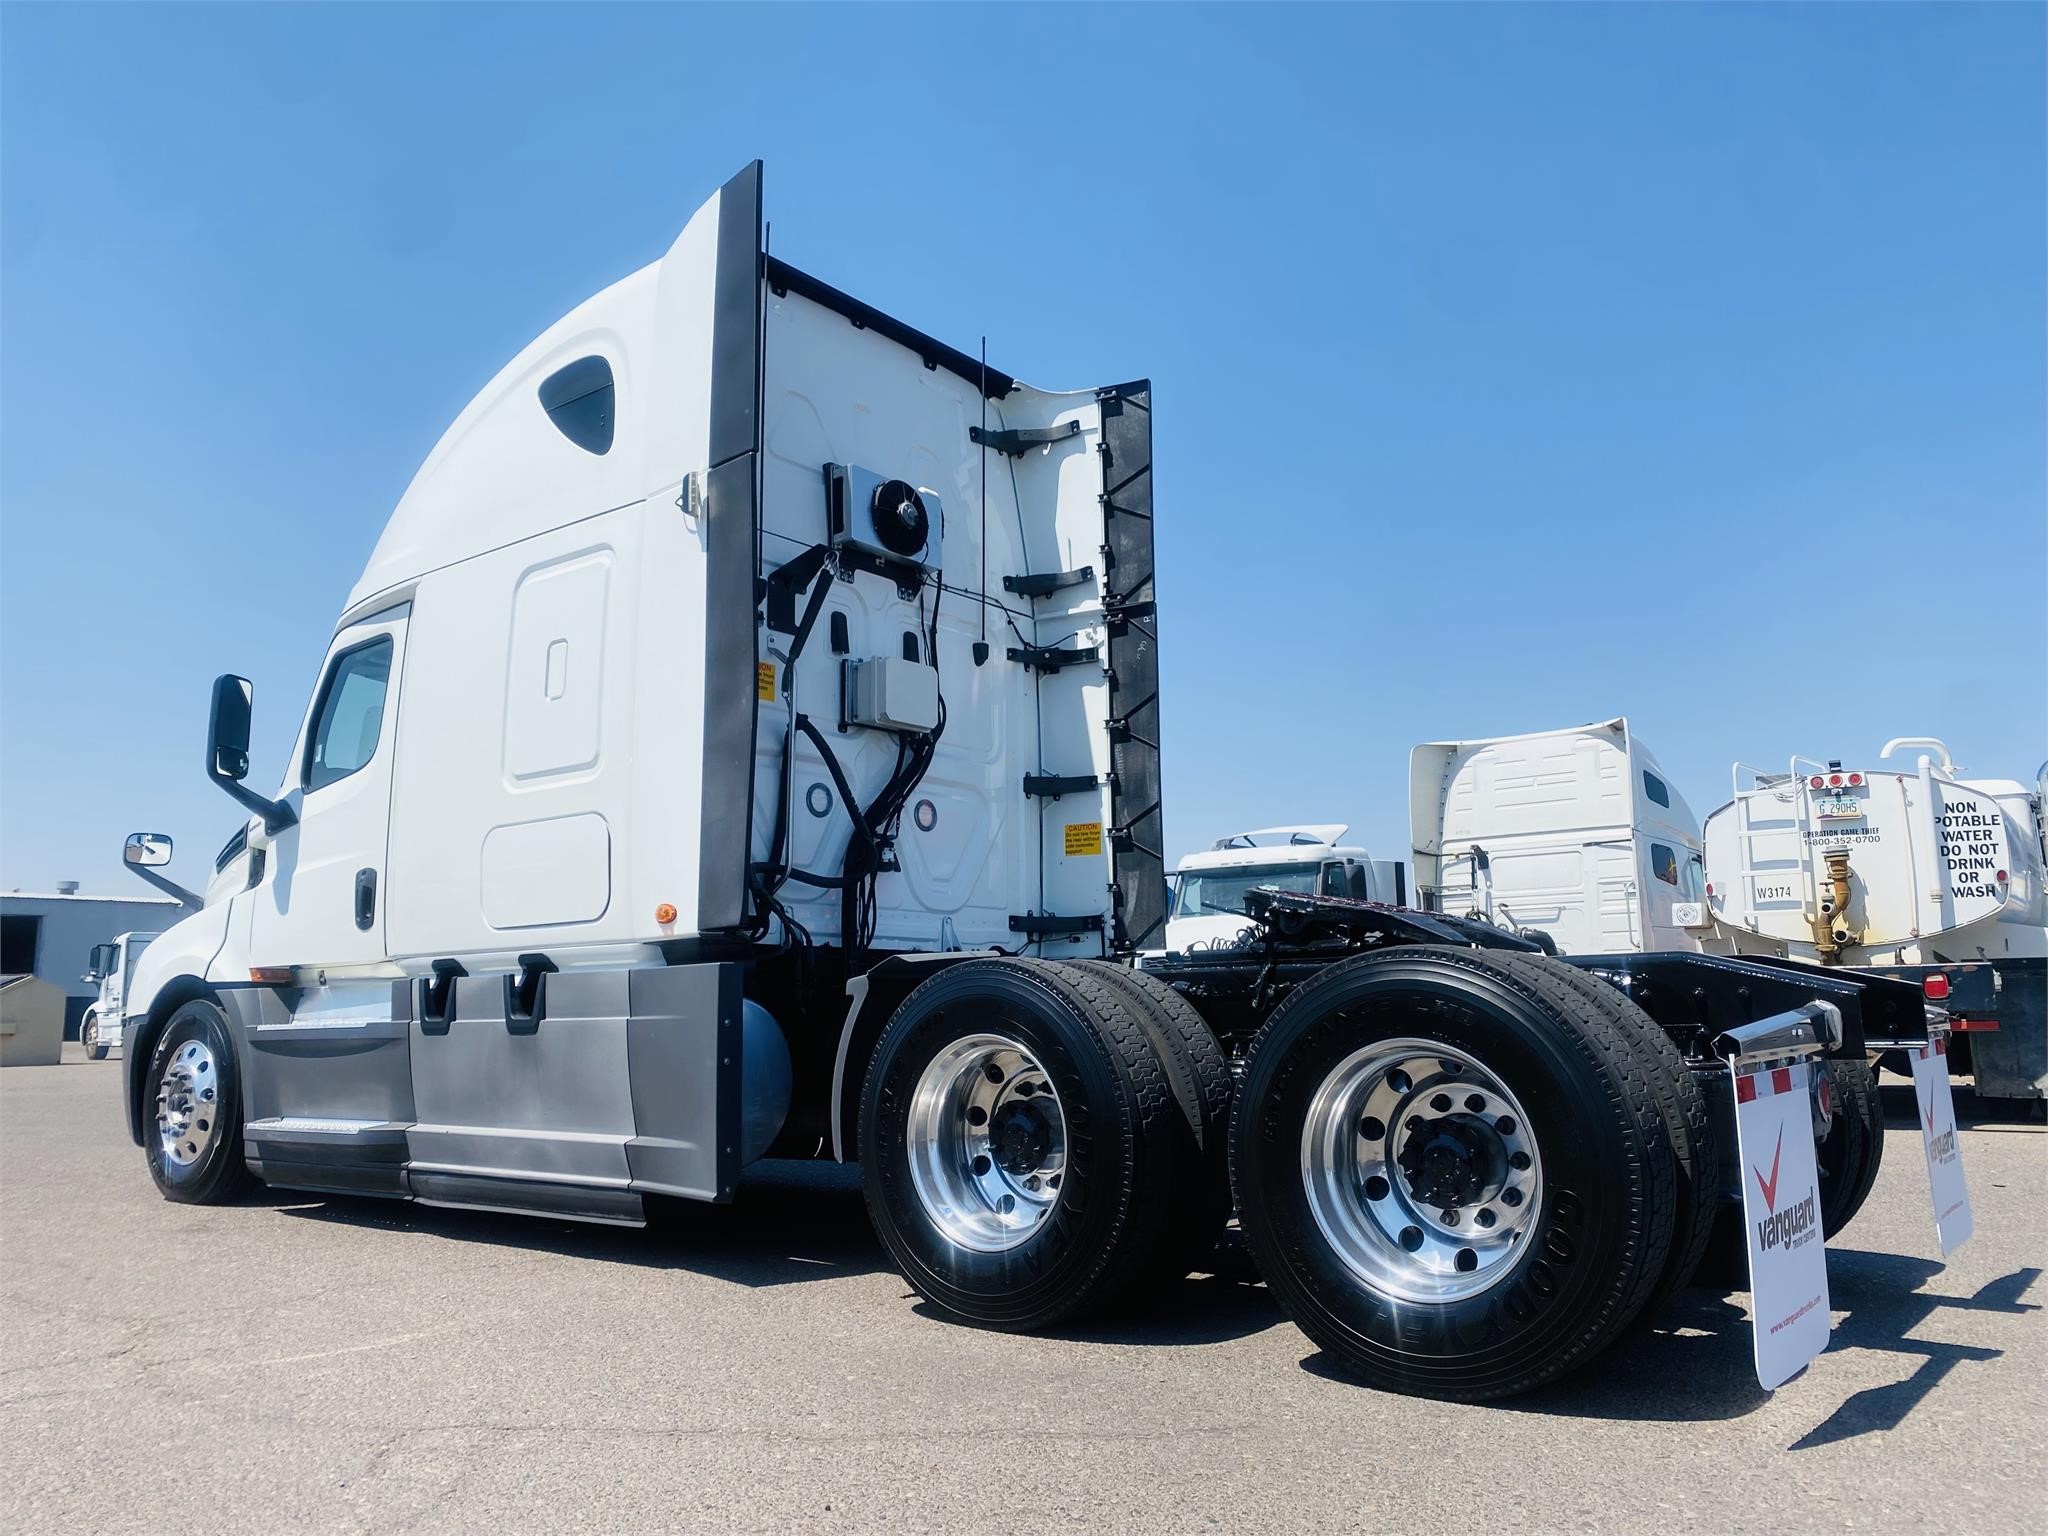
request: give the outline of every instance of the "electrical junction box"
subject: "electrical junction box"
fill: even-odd
[[[906,733],[925,733],[937,728],[939,713],[939,681],[936,667],[902,658],[879,657],[847,660],[843,663],[843,712],[844,723]]]
[[[940,498],[931,491],[854,466],[828,463],[824,468],[830,541],[835,548],[852,548],[891,563],[936,572],[941,569],[943,511]]]

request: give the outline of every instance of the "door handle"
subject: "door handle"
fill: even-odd
[[[357,871],[355,889],[355,924],[361,931],[372,928],[375,918],[377,875],[375,868],[364,868]]]

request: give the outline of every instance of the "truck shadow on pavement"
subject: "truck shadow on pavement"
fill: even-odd
[[[1756,1383],[1746,1309],[1724,1294],[1694,1288],[1675,1295],[1647,1328],[1640,1327],[1579,1374],[1529,1395],[1488,1405],[1506,1411],[1584,1418],[1684,1423],[1735,1419],[1761,1408],[1771,1397]],[[2028,1266],[1990,1282],[1968,1297],[1940,1296],[1917,1289],[1944,1268],[1934,1261],[1840,1248],[1829,1252],[1830,1300],[1844,1314],[1836,1324],[1828,1353],[1861,1348],[1921,1358],[1921,1365],[1902,1381],[1854,1392],[1789,1449],[1809,1449],[1897,1427],[1957,1365],[1998,1359],[2003,1350],[1907,1337],[1915,1327],[1952,1310],[2018,1315],[2043,1309],[2021,1299],[2044,1272]],[[1305,1371],[1334,1380],[1350,1380],[1328,1356],[1318,1353],[1301,1362]]]
[[[872,1233],[861,1197],[857,1170],[831,1164],[762,1163],[743,1176],[738,1199],[728,1206],[674,1200],[651,1208],[646,1228],[616,1227],[531,1216],[493,1214],[392,1201],[276,1191],[258,1198],[292,1217],[429,1236],[442,1241],[493,1245],[590,1261],[686,1271],[749,1287],[766,1287],[889,1270]]]
[[[257,1199],[289,1217],[414,1233],[444,1241],[504,1246],[583,1260],[685,1271],[752,1288],[892,1271],[865,1214],[857,1168],[792,1162],[759,1164],[744,1177],[738,1201],[726,1207],[676,1202],[656,1210],[644,1231],[370,1200],[268,1191]],[[1584,1372],[1532,1395],[1493,1405],[1505,1411],[1636,1421],[1707,1422],[1745,1417],[1769,1400],[1755,1382],[1746,1310],[1724,1293],[1695,1288],[1682,1293]],[[1937,1261],[1835,1247],[1829,1253],[1831,1301],[1841,1313],[1829,1350],[1868,1349],[1920,1358],[1918,1369],[1899,1382],[1854,1392],[1791,1448],[1807,1449],[1898,1426],[1956,1367],[1998,1358],[1999,1349],[1911,1338],[1913,1330],[1954,1310],[2017,1316],[2043,1310],[2025,1297],[2044,1271],[2028,1266],[1991,1281],[1966,1298],[1922,1291],[1944,1269]],[[1073,1342],[1166,1347],[1217,1343],[1261,1333],[1287,1322],[1233,1231],[1206,1272],[1147,1295],[1143,1307],[1052,1333]],[[1322,1353],[1303,1359],[1304,1371],[1349,1385],[1356,1381]]]

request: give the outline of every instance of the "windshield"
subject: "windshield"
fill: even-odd
[[[1239,866],[1216,870],[1183,870],[1179,877],[1178,897],[1174,911],[1176,918],[1220,914],[1244,915],[1246,893],[1255,888],[1265,887],[1312,895],[1316,891],[1321,867],[1314,863],[1264,866]]]

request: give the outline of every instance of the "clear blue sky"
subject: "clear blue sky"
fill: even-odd
[[[1939,733],[1969,769],[2028,776],[2048,750],[2044,11],[2040,5],[1274,9],[12,7],[1,21],[0,319],[0,885],[126,891],[117,839],[144,826],[178,837],[177,873],[198,882],[239,813],[200,777],[209,679],[237,669],[258,685],[257,777],[274,783],[332,621],[398,494],[447,422],[515,349],[582,298],[660,253],[691,208],[748,158],[763,157],[777,253],[911,322],[1049,388],[1154,379],[1170,852],[1270,820],[1348,819],[1381,857],[1403,852],[1408,746],[1628,714],[1701,813],[1723,800],[1731,759],[1870,755],[1891,734]]]

